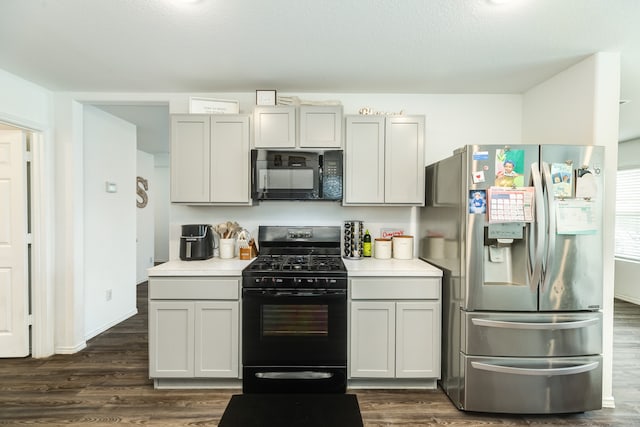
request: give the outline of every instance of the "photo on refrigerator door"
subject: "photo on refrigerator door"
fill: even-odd
[[[471,190],[469,193],[469,214],[486,214],[486,190]]]
[[[556,198],[570,198],[572,195],[572,183],[573,169],[571,164],[563,163],[551,163],[551,177],[553,185],[553,193]]]
[[[502,187],[522,187],[524,184],[524,166],[525,150],[500,149],[496,150],[495,161],[495,186]]]

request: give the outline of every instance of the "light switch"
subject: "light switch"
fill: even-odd
[[[107,181],[106,184],[106,192],[109,193],[116,193],[117,191],[117,185],[115,182],[111,182]]]

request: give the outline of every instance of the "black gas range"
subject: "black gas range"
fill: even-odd
[[[346,392],[347,317],[347,271],[340,255],[340,227],[326,226],[293,227],[281,226],[260,226],[258,236],[260,254],[243,272],[242,318],[243,322],[243,389],[245,393],[273,392],[277,393],[300,392],[318,393],[323,392]]]
[[[324,226],[300,227],[268,226],[259,226],[258,240],[261,254],[248,266],[243,271],[243,288],[319,288],[346,289],[347,271],[340,255],[340,227]]]

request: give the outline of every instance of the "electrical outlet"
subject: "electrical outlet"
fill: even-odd
[[[112,289],[108,289],[107,291],[106,289],[106,301],[110,301],[112,298]]]

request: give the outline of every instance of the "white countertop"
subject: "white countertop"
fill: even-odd
[[[223,259],[215,257],[207,260],[195,261],[172,260],[148,269],[149,277],[170,276],[241,276],[243,269],[253,260],[241,260],[237,257],[232,259]]]
[[[368,276],[403,276],[426,277],[442,277],[442,271],[428,263],[417,258],[408,260],[394,259],[362,258],[358,260],[343,259],[347,268],[349,277]]]
[[[358,260],[343,259],[350,277],[367,276],[393,276],[442,277],[442,271],[428,263],[417,258],[409,260],[363,258]],[[148,269],[149,277],[176,276],[241,276],[243,269],[253,260],[241,260],[237,257],[232,259],[221,259],[217,257],[201,261],[192,261],[172,260]]]

